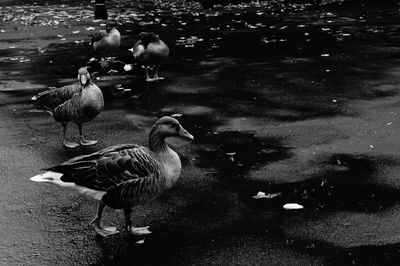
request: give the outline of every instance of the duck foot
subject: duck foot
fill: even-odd
[[[145,226],[147,227],[133,227],[129,229],[128,227],[127,231],[133,235],[138,236],[151,234],[152,232],[148,230],[149,226]]]
[[[78,147],[79,145],[78,143],[70,141],[65,140],[64,142],[63,140],[63,146],[67,148],[73,149]]]
[[[116,227],[106,227],[104,228],[100,227],[100,223],[98,219],[95,218],[90,224],[92,225],[97,234],[103,237],[106,237],[119,233],[119,232]]]
[[[93,140],[89,140],[81,139],[80,141],[80,145],[84,146],[88,146],[95,145],[98,141]]]
[[[148,83],[153,82],[154,82],[158,80],[159,79],[153,78],[148,77],[147,79],[146,77],[146,82],[150,82]]]
[[[156,76],[152,79],[158,80],[156,81],[160,80],[164,80],[165,78],[166,77]]]

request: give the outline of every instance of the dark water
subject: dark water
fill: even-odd
[[[123,36],[122,47],[116,58],[126,63],[134,63],[128,51],[140,31],[155,31],[171,48],[171,58],[161,71],[167,80],[149,85],[145,94],[137,99],[130,99],[130,95],[116,96],[115,89],[116,84],[133,89],[133,95],[146,90],[143,69],[137,68],[127,74],[119,63],[104,69],[87,61],[95,55],[87,45],[77,45],[73,42],[55,43],[48,46],[44,55],[25,47],[17,51],[32,59],[28,67],[17,62],[2,62],[6,80],[28,81],[49,86],[61,85],[60,80],[75,77],[78,67],[89,65],[102,86],[106,99],[106,110],[120,110],[149,117],[182,113],[181,123],[197,137],[194,147],[182,157],[183,164],[206,170],[208,184],[189,198],[186,207],[177,211],[181,221],[166,220],[177,226],[164,229],[140,248],[128,240],[118,247],[99,239],[98,243],[106,253],[99,264],[129,265],[129,261],[134,260],[140,264],[202,263],[190,259],[212,239],[216,238],[217,244],[204,250],[238,245],[246,234],[260,247],[260,242],[273,242],[280,248],[319,258],[326,264],[341,265],[353,264],[370,265],[392,264],[398,260],[398,244],[376,246],[342,247],[336,243],[317,241],[307,237],[295,239],[287,236],[281,229],[282,224],[293,217],[322,216],[337,212],[377,213],[398,203],[400,196],[398,189],[368,182],[382,165],[398,164],[395,157],[381,157],[347,153],[331,154],[318,163],[329,169],[322,174],[313,172],[306,180],[287,182],[288,177],[271,179],[249,178],[251,172],[263,171],[263,167],[294,157],[297,148],[326,143],[342,137],[334,134],[318,132],[318,139],[304,133],[306,139],[296,147],[288,141],[288,135],[268,133],[271,127],[314,119],[329,119],[342,116],[355,117],[356,113],[345,107],[348,102],[364,99],[372,100],[398,94],[396,86],[383,89],[365,86],[365,82],[383,79],[388,68],[392,68],[398,61],[398,46],[400,35],[398,4],[391,2],[384,4],[352,2],[343,4],[309,5],[276,1],[266,3],[221,7],[203,12],[195,3],[178,5],[168,2],[154,6],[146,3],[132,4],[114,1],[110,9],[111,13],[122,14],[120,30]],[[15,96],[15,101],[26,102],[27,96],[41,89],[20,88],[7,93]],[[282,192],[281,196],[271,200],[252,200],[257,191]],[[239,206],[242,218],[232,223],[222,215],[229,212],[232,204]],[[282,205],[288,202],[297,202],[306,206],[306,210],[289,213],[282,210]],[[2,49],[0,57],[16,56],[16,50]],[[115,79],[103,79],[111,68],[118,71]],[[157,256],[151,256],[152,250],[158,250]],[[198,227],[183,225],[195,222]],[[212,223],[202,227],[202,222]],[[180,225],[184,230],[176,232]],[[236,199],[226,199],[235,195]]]

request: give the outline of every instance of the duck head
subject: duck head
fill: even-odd
[[[160,138],[175,137],[181,138],[187,140],[194,140],[194,137],[185,129],[182,126],[177,119],[168,116],[164,116],[156,121],[152,128],[151,132],[151,136],[153,134],[157,134]]]
[[[86,85],[90,84],[91,80],[90,74],[89,73],[87,69],[88,68],[83,67],[79,69],[78,74],[78,79],[80,83],[82,86],[86,86]]]
[[[147,45],[152,42],[156,42],[160,40],[159,37],[159,36],[152,32],[140,32],[138,36],[141,43],[146,49],[147,47]]]
[[[115,20],[108,20],[106,24],[106,32],[110,32],[111,30],[115,29],[115,28],[118,24],[119,23]]]

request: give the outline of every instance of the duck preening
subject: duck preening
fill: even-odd
[[[90,34],[91,40],[91,45],[95,51],[103,56],[111,54],[120,50],[121,37],[120,32],[113,26],[117,24],[117,22],[108,21],[105,30],[101,30],[91,35]]]
[[[68,148],[74,148],[80,145],[93,145],[97,143],[97,141],[91,140],[86,140],[83,135],[82,128],[82,124],[95,118],[102,110],[104,106],[104,101],[102,91],[93,83],[92,83],[90,75],[86,68],[80,68],[78,72],[78,77],[79,83],[65,86],[60,88],[56,88],[44,91],[33,97],[32,100],[36,101],[43,107],[53,115],[54,119],[62,124],[63,128],[63,134],[64,138],[63,145]],[[67,126],[70,121],[78,125],[80,137],[79,143],[67,140]]]
[[[177,137],[188,140],[193,140],[193,136],[185,130],[175,118],[165,116],[154,123],[149,135],[149,149],[135,144],[123,144],[112,146],[91,154],[76,157],[62,164],[46,169],[48,172],[32,177],[31,181],[42,182],[49,182],[75,190],[99,203],[97,215],[91,223],[97,233],[104,237],[117,233],[116,229],[101,228],[100,222],[103,209],[106,205],[115,209],[123,209],[125,216],[125,230],[135,235],[142,235],[151,233],[147,227],[133,228],[131,218],[132,207],[152,200],[173,186],[179,178],[181,170],[181,162],[177,153],[170,148],[164,140],[168,137]]]
[[[131,49],[128,49],[132,52],[135,59],[138,64],[144,67],[146,74],[146,81],[150,82],[159,80],[164,78],[158,76],[158,71],[161,65],[167,61],[169,54],[169,49],[167,45],[163,41],[159,39],[159,36],[151,32],[141,32],[139,35],[139,39]],[[149,75],[149,70],[154,68],[154,75],[152,79]]]

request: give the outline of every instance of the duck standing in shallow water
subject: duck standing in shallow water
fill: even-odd
[[[42,92],[32,98],[32,100],[36,101],[52,114],[55,120],[63,125],[63,134],[64,138],[63,145],[68,148],[75,148],[80,145],[93,145],[97,143],[97,141],[84,139],[82,129],[82,124],[95,118],[102,110],[104,106],[104,101],[102,92],[96,85],[92,83],[90,75],[86,68],[80,68],[78,72],[78,77],[79,83],[49,90]],[[67,126],[70,121],[78,125],[80,137],[79,143],[73,142],[67,140]]]
[[[98,213],[91,223],[98,234],[104,237],[117,233],[116,229],[111,230],[101,227],[100,222],[103,209],[106,205],[115,209],[123,209],[125,216],[125,229],[135,235],[142,235],[151,233],[147,227],[133,228],[131,218],[132,207],[138,204],[142,204],[155,198],[173,186],[179,178],[181,170],[181,162],[177,153],[170,148],[164,140],[168,137],[177,137],[188,140],[193,140],[193,136],[185,130],[177,120],[171,117],[162,117],[152,127],[149,137],[149,149],[135,144],[123,144],[112,146],[91,154],[76,157],[60,165],[46,169],[50,172],[32,177],[31,181],[42,182],[49,182],[75,190],[99,203]]]
[[[146,74],[146,81],[150,82],[159,80],[164,78],[158,76],[158,72],[160,65],[166,62],[168,58],[169,54],[169,49],[167,45],[163,41],[159,39],[158,35],[151,32],[141,32],[139,35],[139,39],[131,49],[128,49],[132,52],[135,59],[140,65],[144,67]],[[152,79],[149,74],[149,69],[155,69],[155,73]]]

